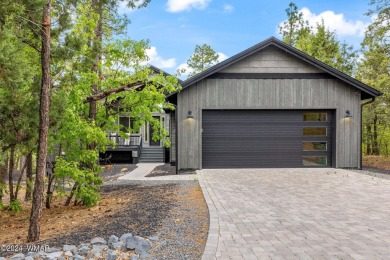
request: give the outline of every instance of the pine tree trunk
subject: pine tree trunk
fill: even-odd
[[[14,169],[15,163],[15,146],[11,147],[9,161],[8,178],[9,189],[10,199],[10,203],[14,201],[15,200],[14,193],[13,176]]]
[[[370,124],[368,124],[367,127],[367,141],[366,154],[368,155],[372,155],[372,129]]]
[[[380,153],[378,138],[378,119],[377,114],[375,114],[373,124],[373,145],[372,154],[375,155],[379,155]]]
[[[44,198],[44,188],[45,184],[44,180],[46,171],[46,163],[49,125],[50,92],[51,75],[50,63],[51,14],[51,0],[47,0],[44,6],[43,12],[41,34],[42,43],[41,60],[42,77],[40,98],[39,119],[39,134],[37,158],[37,163],[36,176],[30,218],[30,223],[27,241],[32,242],[39,240],[40,234],[40,221],[42,214]]]
[[[18,198],[18,196],[20,188],[21,181],[23,177],[24,173],[26,169],[27,163],[27,161],[25,160],[22,168],[20,172],[20,175],[19,175],[16,187],[14,198],[16,201]]]
[[[33,164],[32,166],[33,160],[33,155],[31,151],[27,156],[26,159],[26,188],[25,201],[30,201],[32,197],[33,175],[33,168],[32,170]]]
[[[6,157],[3,164],[0,165],[0,205],[3,201],[4,192],[6,185],[6,178],[8,170],[8,158]]]

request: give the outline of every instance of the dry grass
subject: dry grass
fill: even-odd
[[[372,167],[374,168],[386,170],[390,170],[390,157],[382,156],[363,156],[363,166],[366,167]]]

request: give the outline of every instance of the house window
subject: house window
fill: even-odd
[[[130,124],[131,132],[134,133],[140,133],[140,125],[138,121],[134,118],[130,118]]]
[[[327,120],[327,113],[318,113],[310,112],[307,112],[303,113],[303,121],[310,121],[314,122],[315,121],[322,122],[326,122]]]
[[[149,123],[147,122],[145,122],[144,133],[144,141],[147,142],[148,142],[149,130],[148,132],[149,128]]]
[[[130,118],[128,117],[124,117],[123,116],[119,117],[120,132],[121,131],[126,133],[130,131],[128,130],[130,126]]]

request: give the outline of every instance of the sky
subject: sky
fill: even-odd
[[[187,59],[193,54],[196,45],[209,44],[220,56],[220,61],[232,56],[272,36],[282,39],[277,27],[287,19],[286,10],[291,0],[247,0],[243,1],[231,0],[153,0],[146,8],[131,10],[123,4],[120,9],[120,13],[128,16],[132,22],[127,29],[127,36],[134,40],[149,39],[150,47],[147,51],[149,58],[149,63],[169,73],[174,74],[178,68],[185,68]],[[369,9],[369,0],[294,0],[300,11],[304,14],[304,18],[314,25],[323,19],[325,24],[330,30],[335,31],[339,40],[344,41],[358,49],[363,38],[365,29],[372,19],[363,14]]]

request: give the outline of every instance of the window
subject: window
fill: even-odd
[[[326,122],[327,120],[327,113],[322,113],[308,112],[304,112],[303,115],[303,121],[311,121]]]
[[[327,166],[327,157],[325,156],[304,156],[303,158],[302,156],[303,162],[303,166]]]
[[[128,117],[119,117],[119,124],[121,127],[120,126],[120,131],[127,133],[128,131],[129,126],[130,128],[130,118]]]
[[[327,151],[327,142],[303,142],[303,151]]]
[[[134,118],[130,118],[130,124],[131,132],[134,133],[140,133],[140,126],[139,121],[138,121]]]
[[[303,135],[306,136],[327,136],[327,128],[325,127],[304,127],[303,130]]]

